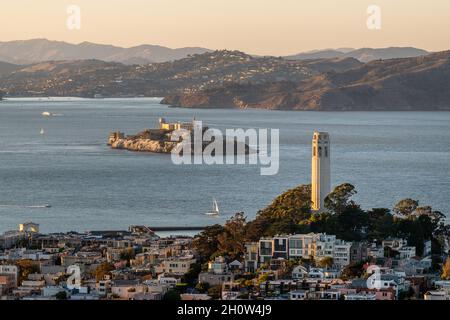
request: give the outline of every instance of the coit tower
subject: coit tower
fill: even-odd
[[[311,194],[312,198],[312,209],[315,211],[322,211],[324,208],[324,201],[330,192],[331,190],[331,180],[330,176],[331,172],[330,165],[330,140],[328,132],[319,132],[315,131],[313,136],[312,145],[312,190]]]

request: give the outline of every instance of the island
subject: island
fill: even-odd
[[[175,148],[180,146],[187,138],[186,133],[190,137],[192,154],[194,150],[193,142],[194,140],[193,135],[196,128],[200,129],[202,136],[209,128],[203,127],[200,121],[193,120],[187,123],[179,122],[169,123],[163,118],[159,118],[159,128],[146,129],[134,135],[127,135],[119,131],[111,132],[107,144],[113,149],[120,149],[138,152],[143,152],[162,153],[167,154],[172,152]],[[246,144],[235,139],[230,140],[225,137],[222,139],[224,155],[226,150],[232,150],[227,148],[227,144],[233,144],[234,155],[243,154],[247,155],[256,151],[251,148]],[[202,152],[212,141],[202,141]],[[174,137],[175,132],[181,137]],[[184,135],[179,133],[184,129]]]

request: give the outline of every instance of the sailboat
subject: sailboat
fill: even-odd
[[[211,212],[204,213],[206,214],[204,215],[214,216],[219,215],[219,209],[218,204],[216,200],[217,199],[213,199],[213,207]]]
[[[43,135],[45,134],[45,130],[42,128],[41,127],[40,134]]]

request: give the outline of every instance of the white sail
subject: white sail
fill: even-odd
[[[219,209],[217,201],[214,199],[213,204],[213,212],[215,212],[219,213]]]
[[[215,216],[219,215],[219,207],[217,202],[214,198],[213,200],[213,207],[211,211],[212,212],[204,213],[207,215],[211,216]]]

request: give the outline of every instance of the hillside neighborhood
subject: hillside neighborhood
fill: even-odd
[[[171,299],[198,300],[221,299],[225,300],[248,299],[331,300],[393,300],[409,298],[431,300],[450,300],[450,281],[441,279],[432,269],[431,248],[427,242],[423,256],[417,256],[415,247],[409,246],[404,239],[384,239],[380,244],[342,241],[331,235],[310,233],[262,238],[257,242],[245,244],[246,251],[243,259],[230,261],[221,256],[216,257],[204,266],[200,265],[190,237],[178,237],[160,238],[143,227],[131,226],[129,231],[55,234],[47,235],[38,233],[38,225],[26,222],[20,231],[6,233],[1,237],[0,266],[0,292],[2,299],[38,300],[43,299],[99,299],[152,300]],[[77,265],[81,271],[79,280],[74,278],[72,288],[68,285],[70,278],[70,267]],[[371,269],[374,274],[366,274]],[[17,246],[20,241],[24,246]]]

